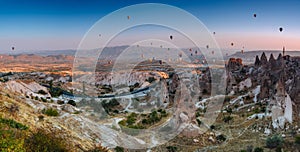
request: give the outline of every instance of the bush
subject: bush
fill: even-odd
[[[295,138],[295,142],[296,144],[300,144],[300,136],[296,136]]]
[[[263,148],[257,147],[254,149],[254,152],[263,152],[264,151]]]
[[[272,148],[270,149],[281,147],[283,143],[283,140],[281,136],[279,135],[273,135],[272,137],[268,137],[266,141],[266,147],[268,148]]]
[[[124,148],[122,147],[117,146],[115,149],[116,152],[124,152]]]
[[[231,116],[227,116],[223,118],[223,120],[225,123],[229,123],[232,119],[233,121],[233,117]]]
[[[170,146],[166,147],[168,151],[169,152],[173,152],[177,151],[177,147],[173,146]]]
[[[58,100],[57,103],[58,104],[63,105],[61,104],[65,104],[65,102],[61,100]]]
[[[23,142],[24,142],[23,138],[25,137],[26,132],[22,130],[19,130],[13,129],[8,125],[4,124],[0,124],[0,151],[7,152],[23,152],[25,151]]]
[[[226,139],[225,135],[221,134],[222,135],[219,135],[215,138],[219,141],[225,141]]]
[[[42,113],[48,116],[58,116],[59,114],[57,110],[55,109],[50,108],[48,109],[43,109]]]
[[[73,100],[69,100],[67,104],[69,104],[73,106],[76,106],[76,102]]]
[[[149,81],[147,82],[151,83],[156,80],[154,77],[150,77],[145,81]]]
[[[48,93],[43,90],[40,90],[39,89],[38,94],[46,95]]]
[[[49,152],[66,152],[67,150],[66,146],[65,148],[66,143],[63,142],[66,140],[58,138],[54,136],[56,134],[54,133],[46,133],[45,131],[39,130],[37,132],[32,134],[28,137],[25,140],[24,145],[27,152]]]
[[[198,119],[196,119],[197,122],[199,126],[202,124],[202,121]]]
[[[47,102],[47,99],[41,97],[40,100],[41,98],[42,102]]]
[[[0,123],[6,124],[7,125],[11,127],[11,128],[15,128],[21,130],[26,130],[29,128],[27,126],[17,122],[14,120],[10,119],[0,118]]]

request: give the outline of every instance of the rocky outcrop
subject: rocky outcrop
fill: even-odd
[[[266,66],[268,63],[267,57],[266,56],[264,52],[263,53],[261,56],[261,57],[260,61],[262,66]]]
[[[256,56],[254,65],[257,67],[261,65],[260,59],[259,58],[257,54]]]

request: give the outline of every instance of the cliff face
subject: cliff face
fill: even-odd
[[[230,93],[232,90],[236,92],[242,89],[235,89],[239,87],[239,83],[247,79],[251,79],[252,81],[253,87],[259,85],[260,85],[260,92],[258,100],[260,101],[265,100],[273,100],[278,94],[278,89],[277,85],[280,84],[282,85],[283,92],[290,98],[292,103],[296,103],[293,107],[293,111],[299,114],[300,110],[300,57],[282,56],[282,54],[278,55],[277,59],[271,54],[268,61],[265,53],[263,53],[260,58],[256,55],[255,64],[247,66],[243,65],[242,66],[242,62],[232,58],[229,61],[227,66],[228,74],[228,79],[227,84],[229,84],[227,88],[227,93]]]

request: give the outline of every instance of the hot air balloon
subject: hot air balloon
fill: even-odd
[[[217,32],[213,32],[214,36],[216,33]]]
[[[206,48],[209,49],[209,45],[207,45]]]
[[[171,34],[170,37],[171,41],[173,38],[173,36]]]
[[[193,56],[192,52],[191,55],[192,56]]]
[[[231,43],[231,46],[234,46],[234,43]]]
[[[130,16],[127,16],[128,21],[130,18]]]
[[[10,49],[15,50],[15,47],[13,47]]]
[[[182,57],[182,53],[180,51],[179,55],[180,59]]]
[[[281,28],[280,26],[279,31],[282,32],[283,30],[282,26]]]
[[[197,50],[196,49],[195,54],[197,54]]]
[[[99,34],[99,37],[101,37],[101,34]]]
[[[253,14],[254,18],[258,17],[257,16],[257,14]]]
[[[190,47],[189,51],[191,52],[192,50]]]

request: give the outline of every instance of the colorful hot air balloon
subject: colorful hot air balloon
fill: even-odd
[[[173,38],[173,36],[171,34],[170,37],[171,41]]]
[[[257,14],[253,14],[254,18],[258,17],[257,16]]]

